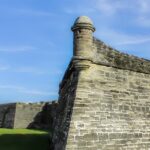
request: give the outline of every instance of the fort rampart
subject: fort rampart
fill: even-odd
[[[150,104],[150,61],[126,54],[120,52],[112,48],[96,38],[92,35],[95,30],[92,22],[89,18],[82,16],[77,19],[73,25],[72,30],[74,33],[74,55],[62,81],[60,88],[60,95],[58,109],[57,108],[58,119],[55,123],[52,141],[52,149],[55,150],[126,150],[149,150],[150,148]]]
[[[55,117],[55,112],[57,104],[57,102],[43,102],[41,103],[16,103],[0,105],[0,128],[25,128],[44,129],[50,129],[52,128],[52,124]]]

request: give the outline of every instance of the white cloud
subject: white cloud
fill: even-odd
[[[74,9],[73,8],[69,8],[69,7],[64,9],[65,12],[69,14],[87,14],[92,13],[96,11],[94,8],[85,8],[84,6],[84,8],[80,6],[78,6]]]
[[[9,69],[9,66],[7,65],[0,65],[0,71],[5,71]]]
[[[116,18],[119,19],[116,17],[120,17],[121,14],[125,14],[129,15],[130,14],[131,19],[129,18],[127,23],[128,25],[128,22],[132,23],[136,26],[150,27],[150,1],[148,0],[124,0],[126,1],[120,0],[93,0],[91,1],[87,0],[83,1],[85,2],[78,3],[75,5],[71,7],[65,8],[65,12],[72,14],[86,15],[90,14],[93,16],[97,16],[97,18],[102,19],[104,19],[100,21],[106,22],[110,22],[110,25],[113,21],[113,19],[117,21]],[[111,21],[109,21],[110,19]],[[108,19],[109,17],[109,20]]]
[[[53,96],[57,95],[57,92],[53,92],[49,91],[51,92],[47,91],[43,91],[35,89],[28,89],[24,87],[20,86],[10,85],[0,85],[0,89],[3,90],[1,89],[10,90],[15,90],[16,94],[17,92],[22,93],[34,95],[49,96]]]
[[[102,13],[106,15],[112,15],[116,13],[119,9],[123,8],[123,5],[120,5],[122,4],[118,1],[104,0],[96,0],[96,8]]]
[[[22,52],[34,50],[37,48],[30,46],[1,46],[0,49],[1,52]]]
[[[149,42],[150,42],[150,37],[139,37],[141,36],[137,37],[132,36],[130,37],[129,37],[122,41],[119,41],[121,42],[116,44],[119,45],[134,45],[143,44]]]
[[[98,13],[98,11],[104,14],[105,15],[111,15],[115,13],[120,9],[124,7],[125,6],[120,4],[123,4],[118,1],[106,0],[92,0],[92,2],[91,2],[88,0],[87,1],[87,3],[86,0],[85,1],[85,3],[76,3],[78,4],[72,7],[69,7],[65,8],[65,12],[71,14],[87,14],[95,12]],[[83,6],[84,4],[84,8]]]
[[[144,13],[145,14],[146,13],[150,13],[150,8],[149,10],[150,6],[150,1],[148,0],[138,0],[137,2],[139,7],[138,7],[137,11],[141,12],[139,13]]]
[[[23,15],[36,16],[48,16],[48,17],[53,15],[53,13],[49,12],[41,11],[37,10],[25,9],[18,9],[15,11],[19,13],[19,15]]]
[[[40,69],[35,68],[31,67],[19,67],[21,68],[14,69],[14,71],[22,73],[26,73],[37,74],[41,75],[47,73],[45,72]]]
[[[63,72],[63,71],[59,69],[54,69],[56,68],[52,69],[50,70],[52,71],[47,71],[46,69],[46,71],[40,68],[30,67],[21,67],[13,69],[14,72],[23,73],[27,73],[41,75],[46,75],[44,74],[48,75],[49,73],[49,75],[54,74],[56,75],[64,73]]]
[[[37,90],[23,90],[22,92],[27,94],[36,95],[50,96],[56,96],[57,94],[57,92],[49,92]]]
[[[135,24],[136,22],[138,26],[139,25],[143,27],[150,27],[150,16],[142,15],[141,15],[136,19]]]
[[[25,73],[29,74],[38,75],[58,75],[63,74],[64,71],[56,68],[51,69],[51,71],[47,71],[47,69],[44,70],[43,68],[38,68],[30,66],[16,67],[17,68],[8,65],[4,65],[0,64],[0,71],[9,71],[13,73],[15,72],[16,73],[21,73],[25,74]]]
[[[8,89],[19,90],[23,90],[24,88],[20,86],[8,85],[0,85],[0,89]]]
[[[116,49],[125,53],[127,53],[136,56],[144,58],[150,59],[149,46],[150,40],[150,36],[133,35],[126,33],[124,33],[112,30],[106,29],[102,30],[100,30],[97,35],[97,37],[101,37],[99,38],[104,40],[101,41],[103,41],[107,44]]]
[[[0,5],[0,13],[2,14],[4,13],[6,15],[12,15],[21,16],[19,15],[24,16],[39,17],[50,17],[56,15],[52,12],[43,10],[36,9],[25,7],[11,7],[8,5]]]
[[[108,17],[118,15],[122,12],[120,11],[126,11],[126,12],[130,11],[134,13],[140,11],[136,8],[140,8],[138,0],[123,0],[93,0],[91,1],[87,0],[83,1],[85,2],[79,3],[75,3],[77,4],[72,7],[69,7],[65,9],[65,12],[72,14],[84,14],[95,13],[96,15],[100,15]]]
[[[136,25],[144,27],[150,27],[150,8],[149,10],[150,6],[150,1],[148,0],[139,0],[137,1],[138,7],[137,8],[139,9],[134,8],[138,11],[136,11],[137,13],[137,17],[136,17],[134,22],[135,24]]]
[[[28,16],[41,17],[47,17],[52,16],[55,14],[53,13],[48,11],[35,9],[26,8],[24,7],[21,8],[17,7],[19,8],[15,7],[17,8],[13,7],[9,7],[8,5],[6,6],[0,6],[0,9],[1,13],[9,14],[10,16],[10,14],[15,15],[24,15]]]
[[[93,5],[97,11],[98,12],[99,10],[100,14],[102,14],[104,16],[113,16],[118,15],[124,11],[129,12],[127,11],[135,12],[136,9],[138,12],[137,8],[137,4],[138,6],[137,0],[124,0],[126,1],[120,0],[93,0],[92,2],[95,4]]]
[[[150,1],[148,0],[127,0],[123,1],[119,0],[95,0],[96,4],[97,5],[95,5],[97,9],[98,9],[105,14],[113,14],[119,12],[120,10],[124,10],[128,11],[129,10],[135,13],[149,13],[150,11]]]
[[[110,40],[112,45],[112,43],[117,46],[118,45],[135,45],[142,44],[150,42],[150,36],[133,35],[132,35],[125,33],[120,33],[120,32],[108,29],[102,29],[98,31],[97,32],[97,36],[99,36],[99,35],[104,38],[109,40],[109,42]]]

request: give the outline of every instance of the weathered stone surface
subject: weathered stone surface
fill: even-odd
[[[54,131],[52,139],[51,148],[53,150],[150,150],[150,119],[150,77],[150,61],[126,54],[124,54],[108,46],[99,40],[98,40],[92,36],[93,28],[87,28],[85,24],[87,22],[81,22],[85,25],[85,28],[74,23],[74,55],[62,81],[60,85],[60,92],[59,103],[57,111],[57,119],[54,125]]]
[[[148,60],[134,56],[133,56],[123,53],[120,52],[107,45],[101,41],[95,38],[93,38],[93,47],[95,50],[95,55],[91,60],[92,62],[97,64],[102,65],[113,67],[120,69],[129,70],[143,73],[150,74],[150,60]]]
[[[26,128],[43,129],[51,129],[52,127],[52,125],[56,117],[56,113],[57,101],[53,101],[55,102],[37,103],[16,103],[10,104],[0,105],[0,128]]]
[[[33,106],[33,109],[32,110],[36,111],[33,113],[32,111],[31,120],[33,115],[33,114],[37,114],[32,118],[34,119],[33,122],[31,122],[28,126],[28,128],[39,129],[52,129],[52,125],[54,121],[56,118],[56,109],[58,105],[57,101],[55,101],[51,102],[43,103],[42,110],[40,111],[38,111],[37,107]],[[35,112],[37,111],[38,113]]]
[[[150,121],[149,120],[150,112],[149,108],[150,88],[149,84],[150,82],[150,75],[145,74],[136,72],[109,67],[92,64],[91,65],[90,69],[81,72],[78,84],[84,80],[84,85],[80,86],[77,86],[76,93],[76,97],[72,117],[70,124],[70,128],[68,138],[68,142],[65,149],[78,149],[82,147],[83,149],[90,148],[94,148],[96,150],[100,149],[101,146],[104,150],[111,149],[132,149],[132,147],[135,149],[144,149],[143,146],[150,148],[150,144],[147,140],[149,133],[150,128],[149,125]],[[142,87],[143,91],[139,93],[139,86]],[[102,71],[105,73],[102,75],[98,74]],[[96,86],[93,88],[92,83]],[[111,74],[107,77],[107,73]],[[147,83],[143,82],[144,79]],[[105,84],[101,83],[102,80]],[[134,88],[131,86],[133,84]],[[91,142],[91,145],[88,143]]]
[[[93,25],[93,23],[91,19],[89,17],[85,16],[81,16],[77,18],[74,24],[74,25],[79,24],[89,24]]]
[[[76,91],[76,87],[78,79],[78,72],[75,72],[73,68],[68,68],[71,69],[69,74],[69,72],[66,72],[63,82],[60,85],[60,92],[59,90],[60,95],[58,103],[57,111],[57,115],[54,123],[53,126],[54,129],[53,132],[51,144],[51,149],[54,150],[52,149],[60,150],[64,150],[66,145],[66,142],[69,130],[70,122],[72,114],[72,111],[73,109]]]
[[[15,111],[16,105],[17,104],[13,103],[11,104],[6,104],[0,105],[0,128],[13,128],[14,126]]]

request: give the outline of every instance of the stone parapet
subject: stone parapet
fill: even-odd
[[[107,45],[103,42],[95,38],[93,39],[93,43],[95,51],[95,55],[92,59],[91,61],[94,63],[101,65],[103,65],[120,69],[129,70],[133,71],[138,72],[149,74],[150,74],[150,60],[148,60],[134,56],[117,51],[119,50],[114,49],[111,47]]]

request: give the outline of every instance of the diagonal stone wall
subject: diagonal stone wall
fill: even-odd
[[[76,20],[72,28],[74,35],[74,55],[62,81],[60,88],[60,96],[57,111],[57,119],[54,124],[54,129],[51,146],[51,150],[149,150],[150,148],[150,104],[150,61],[126,54],[120,52],[112,48],[101,41],[93,37],[92,33],[95,31],[92,21],[83,15]]]
[[[78,73],[72,65],[72,63],[70,63],[70,64],[67,71],[66,72],[61,84],[60,83],[60,88],[59,93],[60,95],[56,112],[57,113],[56,118],[53,125],[53,131],[51,145],[51,150],[64,150],[66,145],[68,134],[69,131],[71,118],[74,105],[74,101],[76,96],[76,87],[78,83]]]
[[[150,119],[150,108],[149,110],[150,102],[150,75],[131,71],[118,69],[110,67],[102,66],[91,64],[90,69],[81,72],[76,92],[76,96],[75,103],[73,108],[72,119],[70,122],[70,130],[69,130],[66,148],[68,150],[75,150],[79,149],[86,150],[90,149],[97,150],[101,149],[108,150],[132,149],[137,150],[141,149],[146,150],[150,149],[149,137],[150,139]]]

